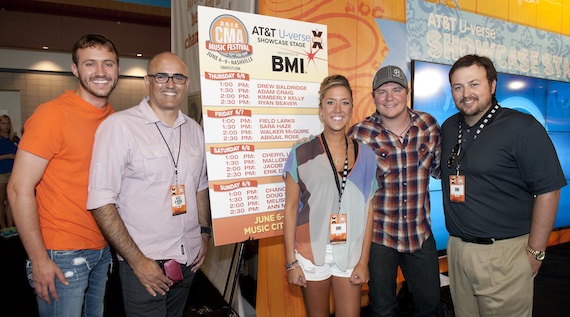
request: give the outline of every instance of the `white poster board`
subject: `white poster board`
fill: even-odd
[[[215,245],[223,245],[253,239],[269,237],[282,234],[283,214],[285,191],[282,175],[282,169],[291,147],[299,139],[320,133],[323,129],[318,117],[318,91],[321,80],[328,75],[327,46],[327,29],[324,25],[199,6],[198,11],[198,28],[202,116],[204,127],[210,187],[210,195]]]

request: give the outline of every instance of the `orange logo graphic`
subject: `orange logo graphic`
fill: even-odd
[[[231,15],[221,15],[212,22],[209,33],[210,40],[206,42],[206,47],[208,50],[215,51],[228,58],[242,58],[247,57],[252,54],[252,46],[248,44],[249,40],[248,33],[244,24],[237,18]]]

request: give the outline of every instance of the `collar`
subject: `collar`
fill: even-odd
[[[459,115],[459,121],[465,123],[465,128],[471,128],[475,127],[476,126],[480,126],[483,122],[489,115],[489,113],[496,107],[494,106],[498,106],[497,110],[495,111],[499,112],[502,108],[498,102],[495,98],[493,98],[492,105],[480,119],[477,123],[470,127],[468,127],[465,121],[463,116],[460,112]],[[485,127],[489,125],[494,121],[497,116],[495,113],[485,124]]]
[[[150,98],[147,95],[140,104],[141,111],[145,124],[152,124],[159,123],[166,127],[165,123],[162,123],[156,114],[152,109],[149,103]],[[183,114],[180,110],[178,110],[177,117],[172,127],[175,128],[185,123],[186,119]]]
[[[389,131],[384,126],[381,115],[380,115],[376,110],[371,117],[373,118],[375,126],[376,125],[382,128],[382,130]],[[410,116],[411,122],[411,127],[415,126],[415,121],[419,118],[419,114],[414,110],[409,108],[407,108],[408,114]]]

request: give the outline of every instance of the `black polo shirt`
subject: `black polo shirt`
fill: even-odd
[[[453,236],[470,239],[475,238],[509,238],[529,233],[534,200],[534,196],[556,190],[566,185],[566,181],[553,145],[543,126],[533,116],[511,109],[499,108],[491,122],[485,126],[477,138],[473,139],[476,128],[481,122],[470,128],[463,124],[462,155],[460,159],[460,175],[465,175],[465,189],[466,197],[464,203],[450,202],[449,175],[456,175],[456,165],[448,168],[447,164],[451,150],[458,142],[458,121],[462,115],[456,114],[446,120],[442,126],[442,154],[441,173],[444,209],[447,230]]]

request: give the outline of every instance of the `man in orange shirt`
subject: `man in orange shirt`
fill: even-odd
[[[83,311],[83,316],[103,316],[104,297],[111,260],[110,250],[90,212],[86,211],[88,176],[95,131],[100,123],[114,111],[107,100],[117,83],[119,74],[118,53],[113,43],[104,36],[93,34],[83,36],[74,44],[71,69],[79,81],[78,89],[67,91],[57,98],[39,106],[25,124],[25,133],[20,142],[8,188],[9,197],[20,236],[29,257],[27,267],[30,285],[35,289],[40,316],[81,316]]]

